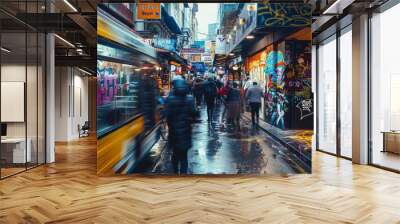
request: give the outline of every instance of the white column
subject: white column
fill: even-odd
[[[55,45],[54,34],[47,34],[46,39],[46,61],[47,65],[46,70],[46,98],[47,96],[46,102],[47,106],[46,107],[46,146],[47,144],[46,151],[46,163],[51,163],[55,161],[55,147],[54,143],[55,129]]]
[[[352,59],[353,65],[352,92],[353,96],[352,107],[352,159],[354,163],[361,164],[368,164],[368,15],[362,15],[359,17],[353,19],[352,30],[353,31],[352,38],[352,48],[353,52]]]

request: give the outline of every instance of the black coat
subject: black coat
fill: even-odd
[[[195,103],[193,97],[188,95],[180,95],[172,94],[167,98],[166,107],[166,116],[168,127],[169,134],[168,137],[168,144],[175,150],[188,150],[192,145],[192,123],[196,114]]]

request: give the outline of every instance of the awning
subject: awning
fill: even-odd
[[[164,6],[162,7],[161,8],[161,19],[172,32],[178,34],[182,34],[181,30],[173,17],[169,15]]]

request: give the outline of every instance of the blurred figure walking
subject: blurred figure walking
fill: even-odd
[[[218,94],[218,90],[215,82],[214,82],[213,78],[209,77],[208,80],[203,83],[204,97],[205,103],[206,101],[207,109],[208,121],[210,124],[212,123],[212,119],[215,107],[215,104],[216,98]]]
[[[189,86],[185,80],[176,80],[173,84],[173,93],[167,98],[166,105],[166,111],[165,111],[168,127],[168,145],[173,151],[172,157],[172,161],[175,173],[183,174],[187,173],[188,165],[188,161],[187,154],[192,145],[192,123],[196,114],[195,104],[192,96],[187,95],[189,91]]]
[[[203,82],[200,78],[196,78],[193,83],[192,91],[195,98],[196,103],[196,107],[199,108],[201,106],[203,95]]]
[[[253,85],[247,89],[246,94],[246,99],[247,101],[250,105],[252,121],[253,127],[257,127],[255,126],[259,124],[259,112],[261,105],[261,100],[263,97],[263,91],[261,87],[259,87],[257,82],[253,82]]]
[[[229,121],[233,121],[232,122],[233,125],[236,130],[240,131],[240,122],[241,106],[242,96],[241,98],[241,93],[236,82],[233,82],[233,83],[232,87],[228,88],[228,91],[226,99],[227,110],[228,116],[227,116]]]

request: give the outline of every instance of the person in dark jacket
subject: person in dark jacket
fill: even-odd
[[[229,87],[226,99],[227,108],[228,116],[228,120],[232,122],[235,128],[239,131],[240,131],[240,123],[241,105],[242,97],[240,91],[236,82],[234,82],[232,87]]]
[[[212,121],[213,113],[214,111],[216,98],[218,94],[218,91],[217,86],[213,79],[210,77],[208,80],[203,83],[204,100],[205,100],[207,108],[208,121],[211,125]]]
[[[203,96],[203,83],[201,79],[200,78],[196,78],[193,83],[192,90],[192,92],[195,98],[196,102],[196,106],[199,107],[201,106],[201,104]]]
[[[176,80],[173,84],[173,93],[167,98],[166,105],[166,116],[168,127],[168,143],[173,152],[172,161],[175,173],[183,174],[187,173],[188,161],[187,154],[192,145],[192,122],[196,114],[195,103],[193,98],[191,95],[187,95],[190,87],[188,85],[184,80]]]

